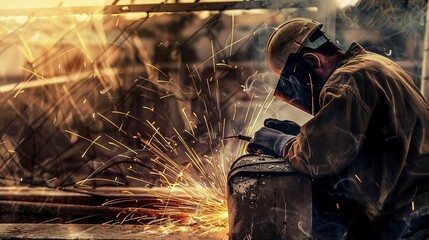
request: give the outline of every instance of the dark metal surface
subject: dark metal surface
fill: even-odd
[[[150,222],[164,212],[158,210],[162,205],[161,201],[157,198],[160,194],[164,195],[169,193],[169,189],[159,188],[135,188],[113,187],[102,187],[95,189],[87,189],[94,194],[90,195],[81,193],[38,187],[0,187],[0,224],[9,223],[42,223],[46,222],[53,223],[100,224],[106,223],[139,224]],[[169,206],[175,207],[182,204],[174,199],[170,199]],[[127,217],[132,213],[135,220],[127,220]],[[185,200],[187,196],[182,196],[176,193],[175,196]],[[181,218],[181,216],[177,216],[177,220]],[[174,219],[176,216],[169,216]]]
[[[109,224],[33,224],[15,224],[0,224],[0,239],[27,240],[37,239],[62,240],[78,239],[97,240],[181,240],[224,240],[226,235],[226,231],[221,231],[214,233],[206,234],[202,235],[193,233],[191,227],[189,232],[177,231],[168,232],[161,229],[157,232],[155,228],[149,228],[150,231],[147,230],[148,227],[144,225],[127,225],[119,224],[115,225]]]
[[[246,155],[236,160],[231,169],[228,182],[228,194],[227,199],[228,203],[229,223],[229,240],[240,239],[310,239],[311,235],[312,217],[312,204],[311,181],[309,177],[296,172],[283,160],[274,158],[267,156],[256,156]]]

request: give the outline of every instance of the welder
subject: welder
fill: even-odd
[[[247,147],[247,151],[254,154],[268,154],[281,157],[296,170],[311,176],[313,186],[313,216],[312,239],[425,239],[429,238],[429,105],[414,84],[411,78],[402,68],[387,57],[367,51],[357,43],[352,43],[348,50],[342,51],[322,32],[322,23],[306,18],[295,18],[280,25],[272,34],[267,44],[267,59],[270,69],[280,76],[275,92],[275,96],[313,115],[311,119],[301,126],[289,120],[266,119],[263,127],[256,132]]]

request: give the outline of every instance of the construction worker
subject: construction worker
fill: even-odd
[[[295,169],[311,176],[313,180],[313,239],[427,239],[429,235],[429,106],[407,73],[399,66],[385,57],[365,50],[357,43],[353,43],[347,51],[341,51],[321,30],[322,24],[314,20],[303,18],[296,18],[282,24],[272,34],[267,45],[267,62],[272,71],[280,76],[275,92],[275,96],[315,116],[301,127],[293,122],[285,120],[267,119],[261,129],[256,132],[246,149],[251,153],[276,155],[283,158]]]

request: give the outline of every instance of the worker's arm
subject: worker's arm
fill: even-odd
[[[282,153],[285,146],[295,138],[295,136],[287,134],[275,129],[267,127],[263,127],[255,132],[254,136],[250,142],[247,146],[247,151],[252,154],[264,154],[273,156],[278,157],[282,156]]]
[[[364,81],[364,79],[355,80],[349,76],[343,76],[339,80],[330,82],[322,91],[320,96],[321,110],[309,121],[301,127],[301,130],[294,141],[284,147],[282,156],[288,161],[293,168],[306,173],[314,177],[333,174],[337,173],[345,167],[356,158],[365,140],[367,127],[377,98],[376,89],[364,89],[358,81]]]

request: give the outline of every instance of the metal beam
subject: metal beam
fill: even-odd
[[[142,12],[150,13],[153,12],[182,12],[205,11],[241,10],[260,9],[272,9],[295,8],[301,8],[317,6],[318,1],[314,0],[282,0],[277,1],[263,0],[257,0],[253,1],[243,1],[221,2],[186,3],[158,4],[138,4],[120,5],[98,6],[70,7],[37,8],[28,9],[24,8],[18,9],[0,9],[0,16],[45,16],[62,15],[85,14],[93,14],[97,13],[110,14],[118,14]]]
[[[429,7],[427,7],[426,15],[425,28],[425,33],[424,37],[423,46],[422,68],[420,87],[420,89],[422,93],[426,100],[427,101],[429,101],[429,65],[428,67],[429,59],[429,21],[428,17],[429,11]]]

